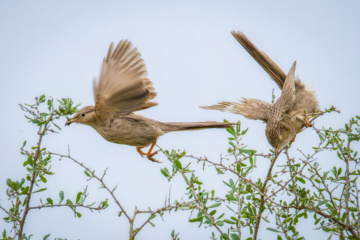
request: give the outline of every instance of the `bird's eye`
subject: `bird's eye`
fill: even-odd
[[[80,116],[84,117],[85,115],[85,113],[84,113]]]

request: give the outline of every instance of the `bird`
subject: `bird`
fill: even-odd
[[[146,156],[150,160],[154,162],[160,162],[153,157],[158,151],[152,152],[158,137],[168,132],[190,130],[197,130],[211,128],[229,128],[236,123],[210,121],[206,122],[161,122],[135,113],[133,112],[138,111],[156,106],[159,103],[152,101],[157,95],[152,82],[147,76],[147,71],[143,60],[137,49],[133,47],[130,41],[126,40],[121,40],[115,49],[112,42],[110,46],[107,55],[103,61],[99,80],[95,79],[93,88],[94,94],[95,106],[85,106],[64,124],[67,126],[73,123],[78,123],[87,125],[93,128],[106,140],[114,143],[135,146],[142,157]],[[142,148],[150,146],[148,153],[143,152]]]
[[[263,52],[258,49],[242,32],[236,31],[231,31],[232,35],[271,77],[282,91],[281,96],[273,103],[269,103],[258,99],[250,98],[244,98],[235,102],[231,102],[223,101],[211,106],[201,106],[201,108],[215,110],[226,111],[242,115],[248,119],[261,120],[267,124],[265,133],[269,143],[274,149],[275,156],[277,157],[283,148],[291,142],[295,140],[296,135],[301,132],[303,128],[312,126],[307,117],[317,111],[318,107],[318,103],[314,91],[306,87],[304,83],[299,79],[295,77],[296,61],[294,62],[287,75],[283,71],[278,65],[274,62]]]

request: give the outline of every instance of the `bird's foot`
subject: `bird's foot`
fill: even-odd
[[[305,116],[304,121],[305,128],[306,127],[312,127],[313,125],[313,124],[309,122],[308,118]]]
[[[291,143],[295,142],[296,136],[296,134],[293,139],[292,138]]]
[[[153,156],[157,154],[159,152],[157,151],[156,151],[152,153],[149,152],[151,151],[149,151],[146,156],[147,156],[148,159],[154,162],[161,163],[160,161],[156,160]]]
[[[137,152],[143,157],[148,155],[140,149],[144,148],[142,147],[136,147]]]
[[[148,152],[146,153],[141,150],[144,147],[136,147],[137,151],[142,157],[146,156],[149,160],[154,162],[161,163],[160,161],[156,160],[153,156],[157,154],[158,152],[159,151],[152,152],[153,148],[154,148],[155,144],[152,144]]]

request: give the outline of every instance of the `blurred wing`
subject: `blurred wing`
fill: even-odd
[[[250,98],[243,98],[243,100],[238,100],[241,102],[226,102],[224,101],[212,106],[201,106],[201,108],[212,110],[228,111],[236,114],[240,114],[247,118],[257,120],[262,120],[267,123],[269,113],[271,110],[271,104],[261,100]]]
[[[280,109],[285,112],[289,110],[293,105],[295,101],[295,91],[296,93],[295,86],[295,77],[296,61],[295,61],[290,69],[288,74],[285,80],[281,95],[278,99],[274,104],[275,108]]]
[[[137,110],[145,109],[157,105],[155,102],[148,102],[156,96],[152,83],[147,77],[147,72],[144,62],[136,48],[133,48],[130,42],[122,39],[115,49],[113,43],[111,44],[106,58],[104,58],[99,81],[94,80],[94,96],[96,105],[95,106],[96,115],[102,120],[104,120],[109,112],[114,111],[121,115],[125,115]]]
[[[247,38],[242,32],[238,32],[232,31],[232,34],[236,39],[245,49],[258,63],[271,77],[277,84],[281,90],[283,88],[284,80],[285,82],[286,75],[279,66],[268,57],[265,53],[261,51],[249,40]]]

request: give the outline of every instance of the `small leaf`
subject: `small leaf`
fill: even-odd
[[[224,225],[223,221],[217,221],[216,224],[220,226],[223,226]]]
[[[222,220],[226,223],[231,224],[237,224],[235,223],[237,222],[233,221],[227,219]]]
[[[270,228],[266,228],[267,230],[280,233],[282,232],[276,229]]]
[[[48,240],[48,238],[49,238],[51,234],[48,234],[44,236],[43,240]]]
[[[76,203],[79,204],[80,204],[81,198],[83,194],[82,192],[78,192],[76,199]]]
[[[50,203],[48,204],[53,205],[53,200],[51,198],[47,198],[47,203]]]
[[[236,135],[235,130],[231,127],[225,129],[229,132],[229,133],[235,137]]]
[[[230,237],[231,235],[231,240],[240,240],[239,236],[236,234],[235,233],[231,233]]]
[[[59,194],[60,198],[60,202],[62,202],[64,198],[64,192],[62,191],[61,190]]]
[[[11,188],[12,183],[11,179],[7,179],[6,184],[7,182],[7,185]]]
[[[196,218],[190,219],[189,218],[189,222],[202,222],[203,218],[203,216],[201,216]]]
[[[39,175],[39,179],[40,178],[42,182],[46,183],[47,181],[48,180],[44,177],[45,176]]]
[[[47,188],[43,188],[41,189],[40,189],[32,193],[34,193],[41,192],[47,190]]]
[[[163,175],[167,178],[169,177],[169,173],[167,168],[162,169],[160,170]]]
[[[300,177],[295,177],[295,181],[299,181],[304,184],[307,182],[302,178]]]
[[[217,207],[221,205],[221,202],[217,202],[219,203],[215,203],[208,207],[209,208],[213,208]]]
[[[181,170],[182,168],[182,166],[179,160],[176,159],[174,162],[177,168],[177,169]]]

